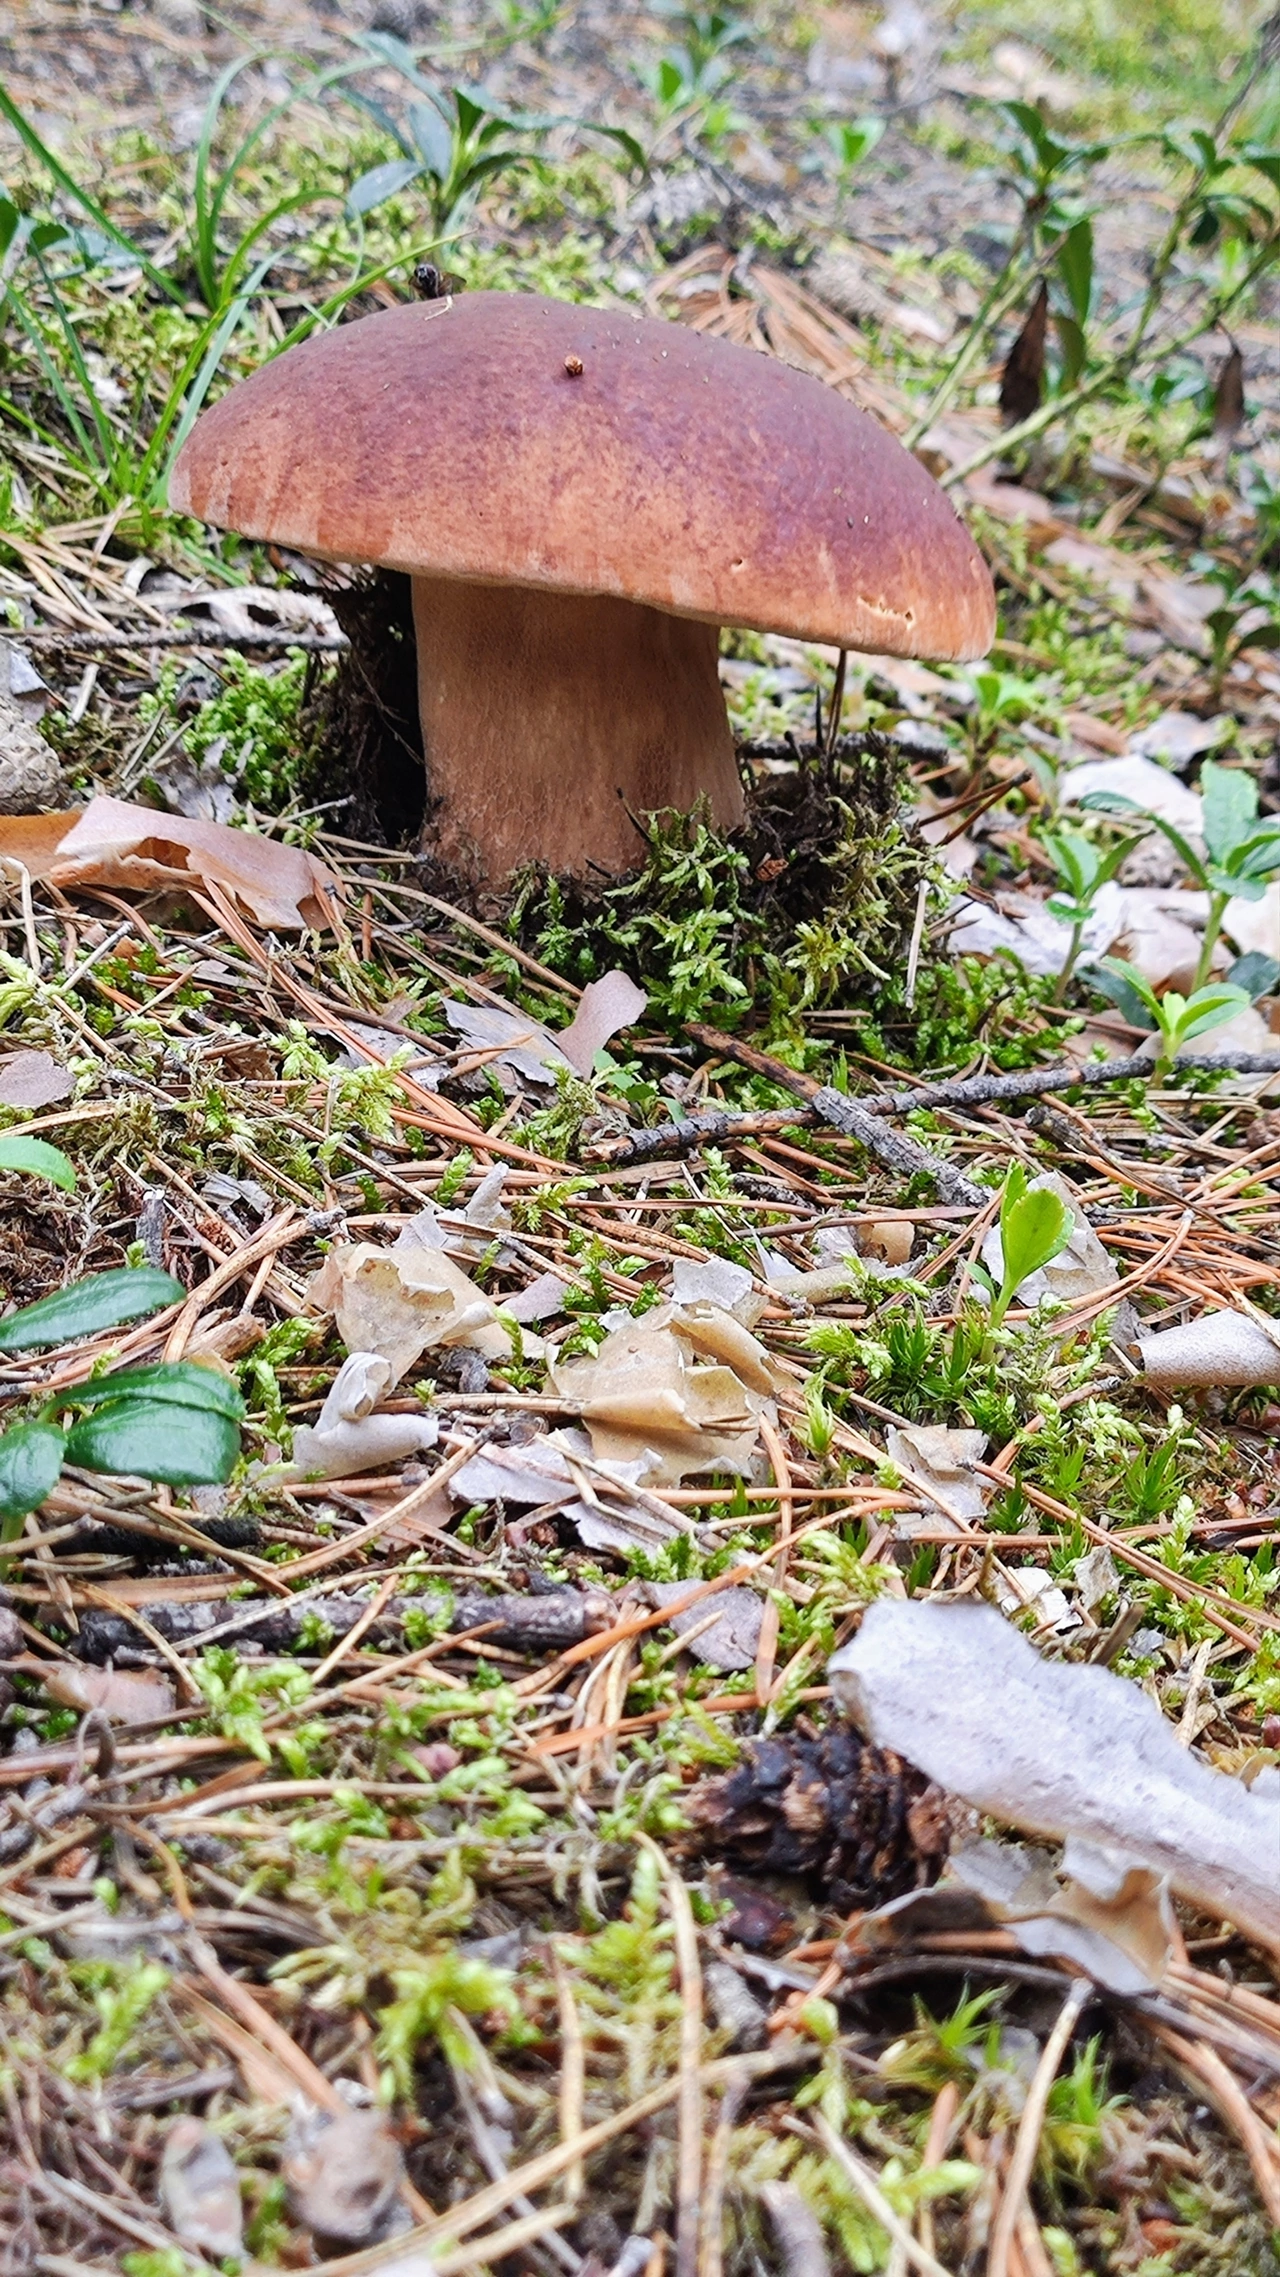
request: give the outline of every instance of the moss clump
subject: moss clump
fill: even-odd
[[[634,877],[594,892],[578,883],[538,875],[525,881],[510,919],[513,933],[551,967],[580,983],[621,964],[648,990],[653,1008],[675,1028],[700,1018],[732,1030],[748,1026],[783,1038],[809,1011],[877,996],[906,953],[921,883],[936,878],[936,866],[901,804],[903,757],[886,738],[870,736],[843,738],[830,759],[788,747],[795,764],[751,786],[744,827],[728,838],[714,832],[705,814],[660,813],[641,820],[645,861]]]

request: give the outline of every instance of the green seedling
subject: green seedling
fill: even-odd
[[[1050,914],[1073,929],[1067,955],[1055,986],[1053,1002],[1063,1002],[1080,952],[1085,927],[1091,918],[1099,889],[1114,877],[1136,840],[1122,838],[1104,853],[1082,834],[1065,828],[1057,831],[1043,831],[1041,841],[1053,862],[1064,891],[1051,896],[1047,905]]]
[[[1175,1059],[1188,1042],[1227,1021],[1251,1003],[1247,991],[1227,981],[1196,988],[1188,999],[1172,989],[1159,998],[1144,976],[1133,965],[1123,960],[1109,958],[1102,960],[1102,968],[1114,976],[1137,999],[1150,1016],[1160,1040],[1153,1070],[1153,1081],[1161,1082],[1167,1079]]]
[[[1171,823],[1116,793],[1089,793],[1080,803],[1088,809],[1139,814],[1170,841],[1196,885],[1209,896],[1209,911],[1200,953],[1193,980],[1193,995],[1204,988],[1228,903],[1235,897],[1253,902],[1263,899],[1270,881],[1280,873],[1280,816],[1258,819],[1259,789],[1251,776],[1208,759],[1200,770],[1205,850],[1203,858]]]
[[[663,54],[655,73],[654,89],[661,111],[671,113],[705,105],[728,81],[733,71],[728,51],[750,38],[750,25],[719,7],[688,7],[676,6],[660,10],[676,18],[681,36],[679,44]]]
[[[516,172],[534,165],[542,137],[555,126],[567,126],[602,137],[622,152],[629,165],[643,168],[646,159],[637,138],[624,128],[563,115],[536,115],[500,109],[480,87],[440,87],[420,70],[411,48],[388,32],[361,33],[356,44],[364,51],[364,62],[392,68],[412,91],[402,122],[378,99],[359,87],[344,86],[343,99],[372,117],[400,154],[363,173],[348,193],[345,210],[356,222],[416,182],[424,185],[436,247],[455,239],[487,183],[500,174]]]
[[[400,147],[402,155],[373,167],[352,186],[346,201],[349,216],[359,219],[416,182],[424,185],[434,236],[441,241],[454,238],[490,178],[530,165],[535,155],[532,139],[550,123],[513,117],[497,110],[479,88],[438,89],[413,69],[412,77],[425,98],[408,104],[406,130],[401,130],[381,105],[353,92],[350,99],[371,111]]]
[[[1044,1188],[1030,1189],[1023,1164],[1015,1162],[1008,1172],[1002,1194],[999,1220],[1003,1278],[992,1299],[988,1325],[992,1333],[1000,1327],[1021,1283],[1063,1251],[1072,1233],[1071,1212],[1059,1196]]]
[[[812,131],[835,157],[837,187],[842,196],[848,192],[859,169],[880,143],[885,131],[885,121],[874,114],[853,121],[813,122]]]
[[[1203,620],[1210,643],[1210,689],[1213,700],[1220,701],[1227,675],[1238,657],[1247,649],[1273,650],[1280,646],[1280,617],[1277,613],[1275,591],[1269,579],[1256,575],[1240,584],[1230,583],[1224,600]]]
[[[974,759],[982,758],[995,747],[1002,729],[1046,710],[1046,699],[1038,684],[988,666],[969,670],[965,676],[976,700],[965,725]]]
[[[173,1486],[226,1483],[238,1455],[245,1404],[237,1387],[215,1369],[178,1361],[117,1371],[56,1392],[37,1417],[0,1434],[0,1541],[13,1541],[27,1516],[51,1494],[66,1463],[91,1471],[137,1476]],[[152,1268],[123,1268],[84,1279],[12,1314],[0,1324],[0,1352],[44,1350],[155,1313],[184,1298],[186,1291],[172,1276]]]

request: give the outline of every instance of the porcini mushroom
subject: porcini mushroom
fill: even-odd
[[[768,356],[666,322],[524,295],[484,293],[406,306],[314,336],[240,382],[198,420],[172,471],[170,504],[218,526],[332,561],[386,565],[411,575],[431,843],[455,869],[497,883],[530,859],[576,873],[634,868],[642,850],[632,814],[706,801],[719,826],[740,820],[743,800],[717,669],[719,628],[746,627],[883,654],[964,661],[986,653],[995,625],[989,572],[947,497],[899,442],[832,389]]]

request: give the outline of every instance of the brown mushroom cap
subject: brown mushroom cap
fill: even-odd
[[[897,440],[828,386],[767,356],[666,322],[525,295],[482,293],[404,307],[317,336],[262,367],[201,417],[181,451],[169,484],[172,506],[243,534],[337,561],[375,563],[419,575],[618,597],[689,618],[768,631],[875,652],[958,661],[985,655],[994,633],[994,594],[985,564],[945,494]]]

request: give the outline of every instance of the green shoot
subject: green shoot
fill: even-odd
[[[1171,842],[1196,886],[1209,895],[1210,907],[1192,989],[1199,992],[1207,980],[1226,908],[1233,898],[1261,901],[1271,880],[1280,873],[1280,816],[1258,820],[1259,789],[1251,776],[1208,759],[1200,770],[1205,852],[1202,858],[1181,832],[1162,817],[1146,812],[1118,794],[1091,793],[1081,803],[1088,808],[1139,813]]]
[[[813,121],[812,131],[835,157],[837,182],[841,195],[847,194],[860,167],[881,142],[885,129],[885,120],[873,114],[851,121],[827,122]]]
[[[1239,1011],[1247,1008],[1250,1001],[1247,991],[1227,981],[1195,988],[1189,999],[1170,989],[1161,999],[1138,969],[1124,960],[1108,958],[1101,961],[1104,968],[1127,986],[1151,1015],[1160,1040],[1152,1077],[1157,1083],[1167,1079],[1176,1056],[1189,1041],[1232,1018]]]
[[[1024,1165],[1015,1162],[1008,1171],[1001,1199],[1000,1224],[1002,1283],[993,1296],[989,1319],[990,1331],[1000,1328],[1012,1300],[1023,1282],[1059,1254],[1071,1237],[1072,1223],[1069,1209],[1059,1196],[1044,1188],[1029,1189]]]
[[[1073,928],[1067,954],[1055,987],[1052,1001],[1063,1002],[1080,952],[1085,927],[1090,919],[1099,889],[1114,877],[1136,840],[1129,838],[1119,840],[1104,854],[1081,833],[1064,829],[1042,833],[1042,843],[1051,858],[1064,890],[1050,897],[1047,906],[1050,914]]]

